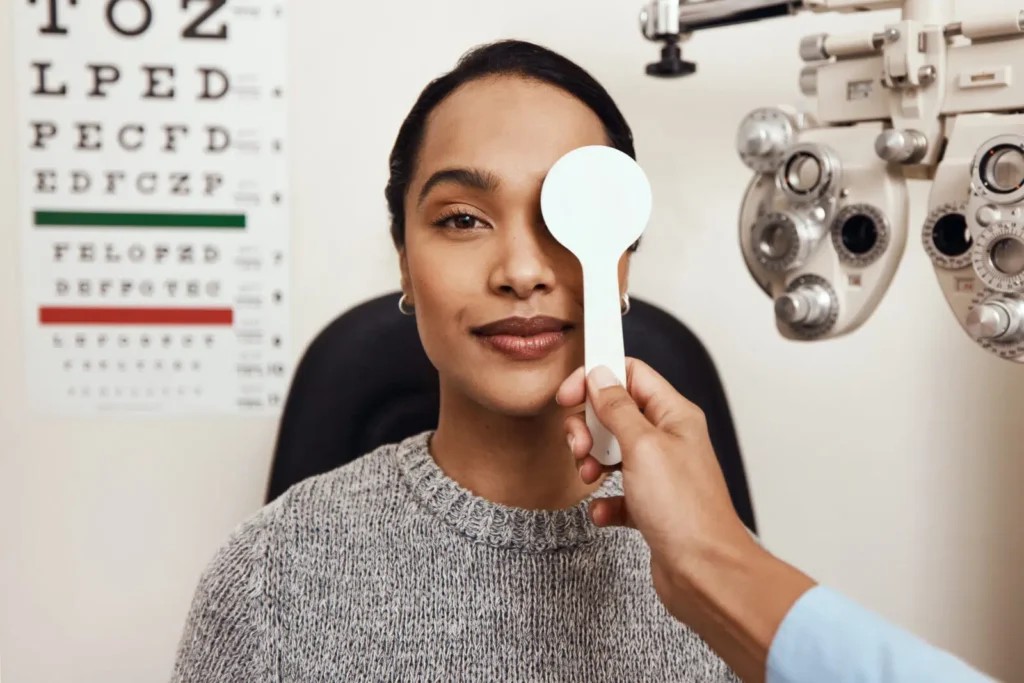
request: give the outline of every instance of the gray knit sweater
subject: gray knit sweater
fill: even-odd
[[[186,623],[172,677],[174,683],[300,683],[350,681],[685,681],[715,683],[739,680],[707,645],[665,611],[651,585],[648,549],[635,531],[598,529],[588,519],[585,502],[567,511],[528,511],[500,506],[473,495],[444,474],[428,453],[429,432],[377,450],[344,467],[300,483],[238,527],[202,574]],[[622,492],[618,477],[610,479],[595,496]]]

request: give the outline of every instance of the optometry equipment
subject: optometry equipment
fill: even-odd
[[[542,215],[551,234],[577,257],[582,266],[584,283],[584,304],[585,372],[601,365],[609,367],[622,384],[626,385],[625,355],[619,291],[619,262],[630,246],[639,239],[649,220],[652,208],[652,192],[647,178],[640,166],[629,156],[611,147],[587,146],[572,150],[556,162],[546,176],[541,193]],[[586,403],[586,422],[594,440],[592,455],[604,465],[611,466],[622,462],[618,440],[596,419],[589,398]]]
[[[756,109],[741,121],[735,143],[740,158],[755,174],[743,199],[740,215],[741,250],[750,275],[773,301],[779,333],[790,339],[822,340],[850,334],[869,319],[890,287],[910,233],[908,182],[931,181],[928,214],[919,235],[951,312],[979,346],[1000,357],[1024,363],[1024,6],[993,0],[960,2],[960,15],[955,15],[953,0],[711,0],[687,3],[654,0],[640,15],[645,37],[666,43],[661,66],[648,66],[648,73],[660,76],[686,75],[687,68],[672,68],[673,47],[695,31],[803,11],[848,13],[882,9],[901,10],[901,19],[880,25],[875,33],[808,35],[798,48],[806,64],[799,76],[801,91],[815,104],[808,112],[786,105]]]

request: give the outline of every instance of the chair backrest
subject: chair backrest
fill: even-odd
[[[314,338],[297,366],[281,419],[265,500],[269,502],[303,479],[332,470],[378,447],[436,427],[439,405],[438,375],[423,350],[414,318],[402,315],[396,306],[401,293],[392,293],[367,301],[340,315]],[[724,472],[734,506],[747,527],[756,533],[755,519],[742,458],[725,391],[709,353],[693,333],[676,318],[652,304],[633,298],[630,312],[623,318],[626,353],[647,362],[680,392],[704,411],[713,445]]]

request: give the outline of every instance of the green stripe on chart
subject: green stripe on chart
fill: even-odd
[[[243,214],[158,213],[130,212],[49,211],[48,211],[34,211],[34,224],[38,227],[114,227],[137,228],[216,228],[245,229],[247,217]]]

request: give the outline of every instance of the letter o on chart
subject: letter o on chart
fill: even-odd
[[[147,0],[109,0],[106,9],[106,18],[110,27],[121,35],[132,37],[140,35],[148,29],[152,21],[152,10]],[[119,7],[123,8],[127,5],[135,9],[116,9]]]

